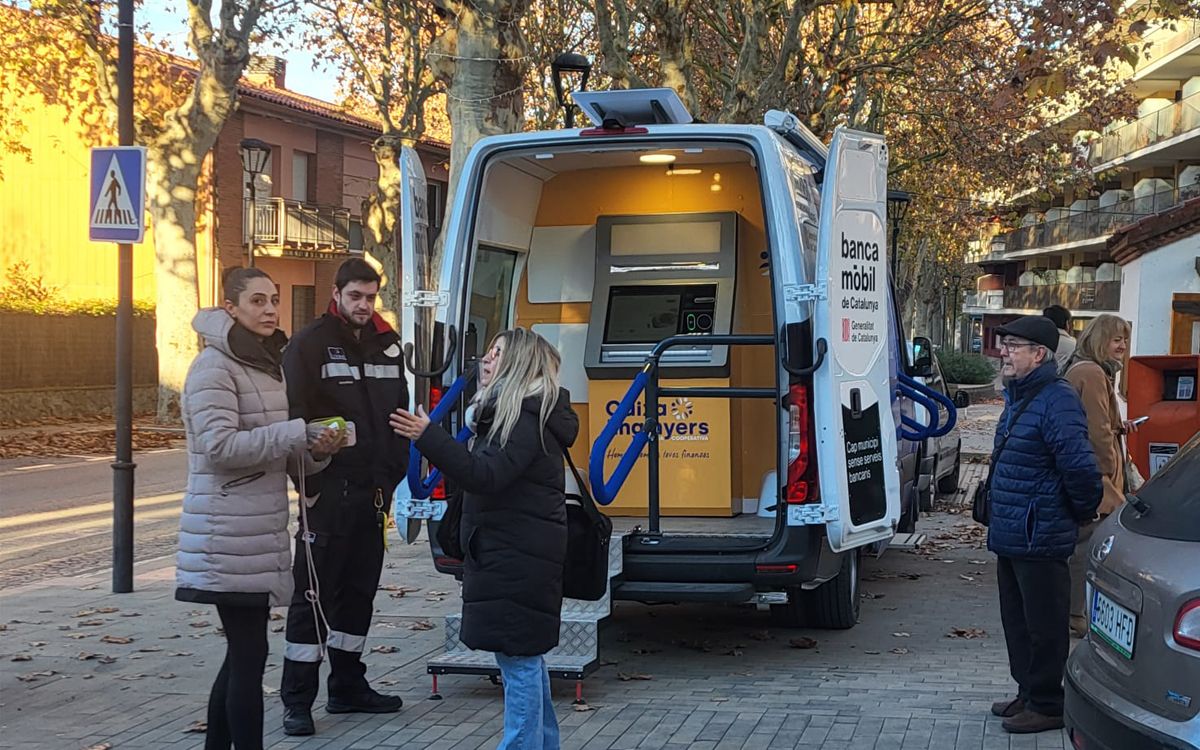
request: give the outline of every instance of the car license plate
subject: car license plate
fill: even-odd
[[[1132,658],[1136,632],[1137,618],[1136,614],[1117,603],[1100,591],[1090,586],[1092,595],[1090,617],[1090,629],[1121,655],[1128,659]]]

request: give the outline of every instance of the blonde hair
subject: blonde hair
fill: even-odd
[[[1113,362],[1109,357],[1108,348],[1111,341],[1119,336],[1129,337],[1130,329],[1128,322],[1117,316],[1109,314],[1101,314],[1091,321],[1078,338],[1075,355],[1079,359],[1088,360],[1102,365]]]
[[[558,351],[540,335],[521,327],[517,327],[496,335],[496,339],[504,339],[505,345],[499,366],[490,384],[482,390],[480,401],[494,408],[492,423],[487,439],[501,447],[505,447],[519,419],[525,398],[540,394],[539,425],[544,447],[544,427],[558,399],[561,357]]]

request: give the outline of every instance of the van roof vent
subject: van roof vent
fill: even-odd
[[[581,109],[589,118],[594,126],[608,130],[618,130],[639,125],[656,124],[685,124],[693,122],[694,118],[686,108],[675,90],[668,88],[654,88],[602,91],[573,91],[572,96]]]

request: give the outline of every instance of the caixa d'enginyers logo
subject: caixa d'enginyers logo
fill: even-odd
[[[707,441],[710,431],[709,421],[694,419],[695,405],[690,399],[680,397],[668,404],[659,404],[658,409],[658,431],[664,440],[691,441]],[[618,435],[631,435],[641,432],[644,428],[644,420],[646,415],[643,404],[639,402],[619,428]],[[620,402],[616,400],[609,400],[606,405],[606,413],[610,416],[614,414]]]

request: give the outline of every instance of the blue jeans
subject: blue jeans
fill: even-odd
[[[542,656],[512,657],[496,652],[495,657],[503,678],[505,707],[504,716],[504,736],[496,750],[559,750],[560,745],[558,725],[551,698],[550,678]]]

